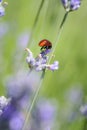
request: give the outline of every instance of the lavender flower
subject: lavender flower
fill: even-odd
[[[42,50],[40,54],[35,58],[34,59],[33,54],[30,50],[30,49],[27,48],[25,49],[28,53],[28,57],[27,55],[26,62],[27,62],[30,69],[35,69],[37,71],[41,71],[45,69],[53,70],[57,70],[58,68],[58,61],[56,61],[52,64],[47,64],[48,58],[47,54],[50,52],[50,49],[48,49]]]
[[[7,97],[1,96],[0,99],[0,116],[3,112],[3,111],[8,104],[9,104],[10,100],[10,99],[5,98]]]
[[[76,10],[80,7],[81,3],[81,1],[79,0],[71,0],[70,7],[71,11]]]
[[[81,0],[61,0],[63,5],[67,12],[73,11],[78,9],[79,8],[81,4]]]

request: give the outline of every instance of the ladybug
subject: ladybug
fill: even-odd
[[[52,48],[52,44],[49,40],[45,39],[44,39],[40,41],[38,45],[41,47],[41,51],[43,49],[51,49]]]

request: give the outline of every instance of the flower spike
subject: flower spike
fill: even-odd
[[[68,12],[76,10],[80,7],[81,3],[81,0],[61,0],[62,3],[66,11]]]

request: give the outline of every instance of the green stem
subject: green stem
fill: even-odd
[[[53,50],[49,59],[49,63],[48,61],[49,64],[51,60],[56,48],[59,41],[60,36],[63,29],[63,26],[67,18],[69,12],[66,12],[59,27],[58,34],[56,38],[55,43]]]
[[[29,120],[29,118],[31,114],[31,112],[35,103],[36,100],[40,90],[42,83],[45,73],[45,70],[43,70],[40,81],[40,83],[38,87],[39,88],[37,88],[32,100],[31,104],[29,103],[31,102],[29,102],[26,114],[25,118],[26,117],[23,125],[22,130],[26,130],[26,127]]]
[[[66,12],[60,25],[59,29],[61,29],[63,26],[65,22],[69,12]]]

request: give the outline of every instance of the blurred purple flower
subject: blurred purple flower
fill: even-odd
[[[87,104],[86,104],[82,106],[81,105],[80,110],[81,114],[87,117]]]
[[[25,49],[29,41],[30,35],[28,31],[24,31],[24,32],[20,34],[17,40],[17,44],[18,48],[23,49]]]
[[[81,4],[81,0],[61,0],[63,5],[67,12],[73,11],[78,9],[79,8]]]
[[[29,83],[30,80],[26,74],[25,72],[19,72],[15,75],[9,76],[6,78],[6,80],[5,84],[8,96],[15,99],[20,99],[21,97],[22,96],[26,94],[30,95],[28,94],[30,94],[32,90],[30,89],[32,89],[31,86],[30,81]]]
[[[66,100],[70,103],[68,104],[75,105],[73,104],[77,105],[80,105],[82,103],[83,95],[82,86],[78,84],[74,86],[72,86],[69,90],[68,88],[68,92],[67,90],[65,97],[66,95]]]
[[[0,17],[4,16],[5,14],[5,9],[1,4],[0,6]]]
[[[35,126],[37,129],[32,129],[35,130],[45,130],[52,129],[54,127],[54,123],[56,119],[56,115],[57,109],[56,102],[45,99],[43,99],[43,98],[39,100],[36,104],[32,112],[32,116],[33,124],[34,122]]]
[[[82,104],[83,96],[83,90],[81,84],[77,84],[74,86],[72,86],[66,90],[64,97],[65,101],[65,105],[62,110],[63,121],[64,120],[66,122],[71,122],[76,120],[77,119],[78,119],[79,114],[78,110],[80,105]]]
[[[14,112],[14,113],[10,119],[9,124],[10,129],[13,130],[21,130],[24,120],[24,118],[23,113],[19,112]]]
[[[0,38],[1,38],[8,32],[9,28],[9,27],[8,23],[6,23],[2,22],[4,23],[0,23]]]
[[[24,109],[27,107],[27,103],[28,105],[31,98],[31,95],[35,92],[38,84],[40,80],[40,75],[35,72],[31,71],[33,72],[31,72],[27,75],[26,73],[28,72],[19,72],[15,75],[9,76],[6,78],[5,85],[7,92],[7,96],[12,98],[13,100],[17,102],[17,106],[18,104],[19,108]]]
[[[54,105],[54,102],[50,102],[49,100],[43,99],[39,101],[38,100],[37,107],[39,111],[40,118],[42,121],[43,122],[50,123],[55,119],[56,115],[56,107],[55,106],[57,105]]]

